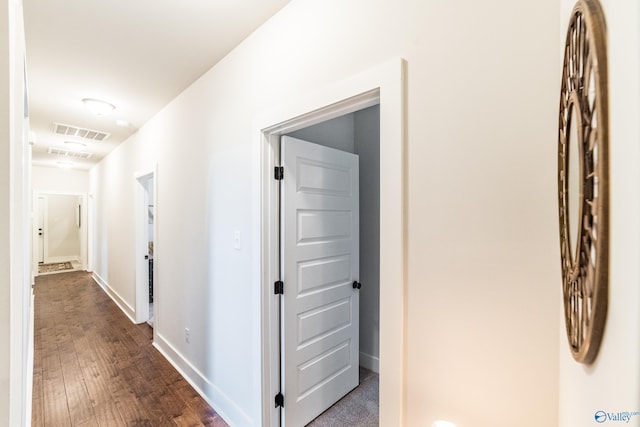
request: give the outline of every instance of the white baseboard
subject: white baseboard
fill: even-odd
[[[379,366],[380,362],[379,357],[373,356],[363,352],[360,352],[359,362],[362,367],[370,370],[378,374],[380,369]]]
[[[223,419],[232,427],[239,426],[247,426],[256,425],[251,418],[214,384],[209,381],[202,373],[187,360],[160,334],[156,332],[156,339],[153,344],[154,346],[185,379],[203,398],[216,412]]]
[[[25,420],[25,426],[29,427],[31,426],[32,414],[33,386],[34,370],[34,336],[35,330],[34,332],[35,297],[33,288],[32,287],[30,297],[31,301],[30,310],[29,339],[27,353],[26,391],[25,392],[26,397]]]
[[[209,381],[201,372],[182,356],[180,352],[171,345],[161,334],[156,331],[153,345],[165,358],[203,398],[216,412],[222,418],[232,427],[239,426],[249,426],[258,425],[240,408],[214,384]],[[94,271],[91,276],[96,282],[134,324],[135,322],[135,310],[121,298],[119,294],[109,286],[107,282],[98,274]]]
[[[115,290],[111,288],[108,284],[100,275],[93,271],[92,276],[94,280],[116,304],[133,323],[135,323],[135,311]]]

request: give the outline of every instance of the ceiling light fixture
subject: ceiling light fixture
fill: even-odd
[[[64,143],[66,148],[67,148],[72,151],[79,151],[83,150],[86,146],[86,144],[78,142],[72,141],[65,141]]]
[[[95,114],[99,116],[107,116],[113,112],[116,107],[112,104],[101,100],[90,98],[83,98],[82,101],[87,109]]]

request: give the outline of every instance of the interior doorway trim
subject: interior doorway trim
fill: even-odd
[[[135,184],[135,200],[136,248],[135,252],[136,278],[135,322],[139,324],[149,320],[149,300],[148,294],[149,290],[148,261],[145,257],[148,252],[148,216],[146,190],[146,186],[149,179],[153,180],[154,219],[152,224],[154,243],[154,263],[157,258],[157,204],[157,165],[151,169],[140,171],[134,174]],[[154,342],[157,328],[158,316],[158,303],[154,303]],[[153,269],[153,283],[156,284],[157,268]]]
[[[82,270],[88,270],[89,262],[88,231],[91,226],[89,223],[88,206],[88,194],[85,192],[67,192],[40,190],[34,190],[32,200],[33,211],[35,212],[32,224],[32,277],[38,276],[38,252],[39,248],[38,239],[38,223],[37,219],[38,211],[38,200],[40,197],[53,196],[72,196],[80,198],[82,207],[80,211],[80,262]]]
[[[340,82],[320,92],[296,96],[295,100],[288,97],[286,104],[278,105],[258,120],[255,129],[260,135],[260,175],[261,189],[260,246],[261,274],[262,400],[262,426],[279,426],[279,409],[275,408],[274,397],[280,390],[280,376],[278,338],[278,296],[274,295],[273,284],[278,278],[279,247],[278,206],[278,184],[273,178],[274,167],[279,164],[280,135],[284,134],[380,103],[380,158],[385,160],[380,169],[380,399],[380,425],[403,425],[404,387],[406,268],[406,187],[405,113],[406,97],[405,90],[406,62],[401,59],[395,59]]]

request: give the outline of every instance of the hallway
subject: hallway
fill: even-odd
[[[134,325],[98,286],[87,272],[70,272],[36,277],[35,292],[35,337],[33,407],[32,426],[110,426],[223,426],[227,425],[152,345],[152,329],[146,324]]]

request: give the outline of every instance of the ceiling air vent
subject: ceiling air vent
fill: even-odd
[[[88,152],[75,151],[71,151],[55,147],[49,147],[48,152],[49,154],[63,156],[70,158],[79,159],[87,159],[91,158],[93,154]]]
[[[54,123],[54,133],[62,135],[74,136],[92,140],[101,141],[107,139],[110,135],[109,133],[77,127],[58,123]]]

